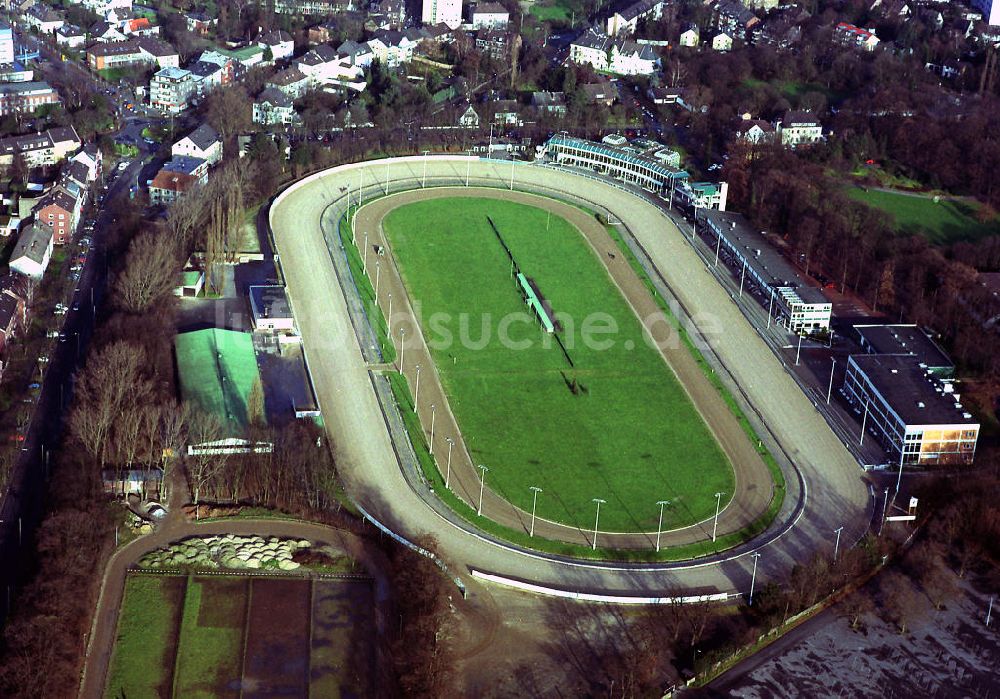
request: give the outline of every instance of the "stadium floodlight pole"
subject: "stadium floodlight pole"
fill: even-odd
[[[470,181],[472,157],[472,152],[470,149],[467,153],[467,170],[466,181],[465,186],[468,187]]]
[[[768,320],[767,327],[769,328],[771,324],[774,298],[774,292],[772,288],[771,290],[769,303],[768,314]]]
[[[482,516],[482,509],[483,497],[485,482],[485,475],[489,468],[481,464],[477,466],[482,471],[481,480],[481,484],[478,503],[477,510],[477,516]]]
[[[714,266],[718,267],[720,252],[721,242],[722,236],[720,232],[717,238],[717,244],[715,254],[715,259]]]
[[[863,440],[864,440],[866,424],[869,411],[869,403],[867,400],[865,403],[865,409],[862,422],[861,429],[861,433],[859,441],[859,447],[863,445]]]
[[[403,359],[404,361],[404,351],[405,347],[404,342],[404,329],[400,327],[400,352],[399,356],[400,362],[400,374],[404,373],[403,372],[404,366]]]
[[[833,379],[834,379],[834,372],[836,364],[836,359],[832,357],[832,362],[830,376],[828,386],[828,390],[826,402],[829,406],[831,400]]]
[[[389,191],[390,171],[390,167],[387,162],[386,169],[386,177],[385,190],[385,194],[388,195]]]
[[[363,179],[364,167],[359,170],[359,178],[358,201],[358,207],[360,208],[363,203]]]
[[[515,170],[516,159],[512,154],[511,158],[512,168],[511,173],[510,190],[513,191]]]
[[[387,295],[388,301],[388,311],[386,317],[386,323],[388,332],[391,338],[391,328],[392,306],[392,294],[390,291]]]
[[[374,301],[376,306],[378,306],[379,295],[380,279],[380,262],[376,259],[376,280],[374,292]]]
[[[991,621],[991,616],[992,608],[995,596],[991,596],[989,601],[988,610],[985,622],[985,625],[988,627]]]
[[[493,123],[491,123],[490,128],[489,142],[488,149],[487,157],[492,159],[492,151],[493,129]]]
[[[884,488],[883,513],[880,523],[878,534],[879,538],[881,535],[883,526],[885,522],[887,509],[889,487]]]
[[[419,401],[420,374],[421,370],[421,365],[415,365],[416,375],[415,383],[414,400],[414,412],[417,412]]]
[[[529,537],[533,537],[535,525],[535,520],[537,497],[539,492],[542,492],[542,489],[536,486],[529,486],[529,488],[533,493],[533,500],[529,533]]]
[[[595,521],[594,533],[592,545],[592,549],[596,551],[598,534],[599,520],[600,508],[601,504],[605,504],[606,500],[598,498],[591,499],[597,506]]]
[[[800,332],[798,336],[798,339],[796,355],[795,365],[798,366],[800,362],[800,356],[802,341],[803,334]]]
[[[718,522],[721,506],[721,498],[725,493],[720,491],[714,494],[717,499],[717,507],[715,516],[714,521],[713,530],[712,541],[715,542],[717,537],[717,528]]]
[[[744,286],[745,276],[747,264],[745,257],[744,259],[741,274],[740,283],[739,296],[742,297]]]
[[[454,445],[454,440],[450,437],[446,437],[446,441],[448,445],[448,452],[446,462],[447,463],[446,470],[446,476],[445,485],[447,489],[450,489],[450,477],[451,465],[452,449]]]
[[[662,528],[662,523],[664,506],[669,505],[671,501],[665,500],[661,500],[656,503],[659,507],[659,518],[657,530],[655,549],[658,553],[660,550],[660,536]]]
[[[368,242],[368,236],[367,231],[364,235],[364,242],[363,265],[363,274],[367,277],[367,264]]]
[[[839,544],[841,536],[842,530],[845,528],[842,526],[835,530],[834,530],[836,535],[835,550],[833,560],[834,564],[837,561],[839,552]]]
[[[436,409],[436,404],[431,404],[431,413],[430,444],[430,448],[433,454],[434,437],[435,433]]]
[[[423,150],[423,169],[422,184],[422,188],[426,188],[427,164],[427,157],[430,151],[427,150]]]
[[[905,434],[901,446],[901,453],[895,493],[899,492],[901,485],[901,478],[903,471],[905,452]]]
[[[752,554],[753,562],[753,568],[750,591],[748,601],[748,606],[752,606],[753,595],[754,591],[757,566],[758,560],[761,555],[758,551]]]

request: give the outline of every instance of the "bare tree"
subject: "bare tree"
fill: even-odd
[[[117,301],[127,310],[134,313],[145,312],[152,304],[171,291],[179,265],[179,247],[176,240],[167,235],[151,232],[147,232],[136,237],[130,245],[124,269],[116,278],[114,287]]]
[[[206,111],[208,120],[219,132],[224,138],[228,138],[248,128],[251,122],[251,101],[245,90],[239,84],[211,91],[206,101]]]
[[[249,392],[247,399],[247,415],[248,421],[252,424],[263,424],[266,418],[265,413],[265,396],[263,386],[259,376],[254,381]]]
[[[223,438],[223,427],[221,422],[216,416],[209,413],[192,411],[189,422],[189,440],[192,446],[202,446],[198,453],[189,455],[186,459],[188,478],[194,503],[197,507],[203,489],[212,482],[215,477],[222,472],[226,464],[226,455],[213,453],[214,449],[204,447]]]

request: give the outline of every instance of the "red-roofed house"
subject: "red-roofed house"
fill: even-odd
[[[841,22],[836,25],[834,32],[835,37],[844,45],[856,47],[866,51],[873,51],[880,41],[873,31],[867,30],[845,22]]]
[[[149,187],[150,200],[152,204],[169,204],[178,199],[195,187],[199,185],[200,179],[193,175],[182,172],[178,172],[161,169],[154,178]]]

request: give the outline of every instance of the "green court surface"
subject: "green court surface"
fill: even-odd
[[[645,342],[642,326],[579,231],[563,219],[534,207],[498,200],[459,197],[408,204],[390,212],[383,223],[452,406],[474,461],[489,466],[487,484],[519,507],[531,509],[531,485],[544,489],[537,506],[539,516],[583,528],[593,527],[596,497],[608,501],[601,509],[601,530],[636,531],[656,527],[659,499],[675,503],[664,514],[664,528],[683,526],[709,517],[715,512],[715,491],[734,492],[734,478],[730,464],[659,352]],[[509,258],[486,218],[491,217],[521,271],[532,281],[562,327],[557,333],[567,350],[565,354],[527,305]]]

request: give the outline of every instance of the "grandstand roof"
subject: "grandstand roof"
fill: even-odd
[[[589,152],[617,159],[627,163],[640,164],[648,168],[666,180],[676,179],[680,180],[688,178],[688,172],[669,167],[656,160],[625,149],[560,134],[556,134],[550,138],[548,145],[562,145],[577,148]]]
[[[241,431],[248,425],[247,400],[254,383],[259,379],[259,371],[250,333],[212,328],[178,334],[175,340],[175,347],[182,399],[218,417],[227,428],[234,431]]]

